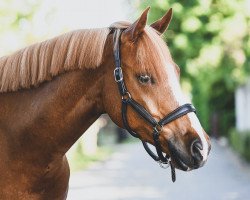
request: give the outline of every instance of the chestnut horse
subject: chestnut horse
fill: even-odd
[[[115,65],[113,51],[113,28],[124,29],[120,38],[120,50],[124,79],[132,97],[149,112],[155,120],[160,120],[168,113],[188,102],[181,90],[179,82],[180,70],[174,62],[165,43],[160,36],[168,27],[172,14],[172,10],[150,26],[146,26],[148,8],[143,13],[137,21],[132,24],[125,22],[114,23],[111,28],[83,30],[74,31],[20,50],[13,54],[0,59],[0,169],[1,173],[0,182],[0,199],[9,200],[61,200],[66,199],[67,195],[69,176],[69,167],[65,154],[76,141],[101,114],[107,113],[118,126],[123,127],[121,112],[121,97],[112,73]],[[174,168],[190,170],[200,167],[206,162],[210,147],[209,138],[201,126],[195,114],[191,112],[165,125],[162,129],[159,139],[162,150],[170,157]],[[139,136],[141,140],[154,144],[152,136],[152,129],[130,106],[127,111],[128,122],[130,126]],[[176,155],[171,153],[170,145],[175,149]],[[198,148],[194,146],[194,141],[198,141]]]

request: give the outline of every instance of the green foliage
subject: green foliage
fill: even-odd
[[[0,32],[11,29],[15,29],[17,32],[20,27],[20,24],[25,22],[30,21],[39,4],[40,1],[25,0],[19,1],[21,0],[1,0],[0,5],[0,24],[1,24],[0,28]]]
[[[32,21],[40,5],[41,0],[33,1],[35,0],[1,0],[0,3],[0,56],[13,51],[33,41],[34,35],[33,36],[34,31]]]
[[[174,16],[168,31],[164,34],[171,52],[176,62],[180,67],[182,72],[182,82],[189,82],[192,86],[192,93],[193,101],[198,110],[199,116],[206,130],[211,130],[210,120],[212,115],[216,112],[219,116],[219,130],[221,135],[227,135],[229,130],[234,124],[234,90],[237,85],[244,82],[247,75],[250,71],[250,39],[249,35],[250,29],[250,24],[249,1],[245,0],[198,0],[184,1],[168,0],[142,1],[137,1],[135,5],[139,12],[149,6],[151,7],[149,21],[152,22],[158,19],[171,7],[173,8]]]
[[[234,149],[235,150],[243,157],[248,161],[250,162],[250,132],[248,132],[240,133],[234,130],[230,132],[229,142],[230,140],[231,145]]]

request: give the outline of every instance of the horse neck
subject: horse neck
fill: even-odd
[[[11,142],[17,147],[20,146],[27,148],[31,148],[32,151],[37,151],[37,153],[46,154],[45,150],[46,148],[48,154],[55,152],[65,153],[94,121],[103,113],[102,98],[102,84],[103,78],[102,74],[105,67],[98,67],[100,68],[89,70],[78,70],[66,73],[56,77],[52,81],[46,82],[39,86],[38,88],[26,90],[21,90],[17,92],[0,94],[0,105],[1,109],[0,116],[0,131],[3,126],[7,132],[0,133],[16,140]]]
[[[103,80],[102,71],[101,67],[100,69],[90,70],[79,70],[62,75],[59,79],[63,79],[61,81],[59,80],[58,84],[60,87],[56,89],[57,95],[53,92],[57,85],[51,85],[52,91],[48,93],[52,96],[47,100],[55,99],[51,105],[51,109],[45,110],[49,113],[59,115],[53,120],[52,118],[53,123],[58,124],[64,123],[63,124],[53,128],[57,129],[56,133],[58,146],[61,152],[66,152],[76,141],[90,126],[103,113],[102,96],[102,84]]]

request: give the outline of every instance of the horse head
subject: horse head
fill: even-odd
[[[183,92],[180,85],[180,69],[173,60],[166,44],[161,36],[168,27],[172,17],[172,8],[160,19],[150,26],[146,26],[148,10],[147,8],[133,24],[122,22],[114,23],[111,28],[121,28],[119,49],[123,79],[126,86],[126,90],[124,96],[120,88],[121,94],[125,100],[132,98],[137,103],[144,108],[153,119],[152,120],[158,122],[166,116],[190,101]],[[203,166],[207,159],[210,149],[210,141],[208,136],[202,127],[195,113],[193,112],[188,112],[173,120],[160,128],[159,143],[162,150],[171,161],[174,167],[185,171],[195,169]],[[104,88],[104,104],[105,110],[110,116],[113,121],[119,126],[125,128],[121,112],[122,108],[120,95],[113,77],[109,75],[110,78],[105,79]],[[139,138],[143,141],[155,145],[156,143],[152,134],[152,126],[148,123],[130,106],[126,110],[126,118],[127,122],[133,131],[137,133]],[[114,60],[113,53],[109,59]],[[106,72],[112,74],[110,70]]]

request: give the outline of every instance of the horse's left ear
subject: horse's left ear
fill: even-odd
[[[151,27],[158,31],[159,33],[163,34],[165,32],[169,25],[172,18],[172,9],[171,7],[168,11],[163,17],[152,24],[151,23]]]
[[[129,40],[134,41],[139,37],[144,30],[145,27],[147,22],[147,18],[148,12],[150,8],[149,6],[148,8],[144,10],[144,11],[141,15],[138,20],[137,20],[124,31],[125,38],[126,37],[128,37]]]

